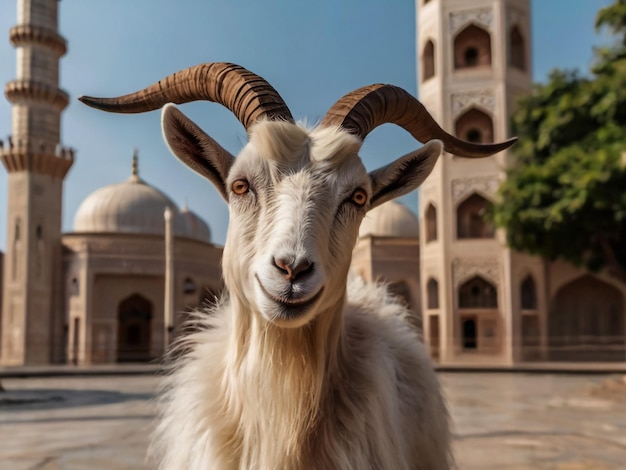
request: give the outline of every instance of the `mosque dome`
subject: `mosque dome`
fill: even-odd
[[[391,237],[416,238],[419,236],[419,222],[417,216],[404,205],[395,201],[389,201],[373,209],[367,213],[361,224],[359,231],[359,237],[364,237],[369,235]]]
[[[190,210],[185,206],[180,213],[179,216],[180,221],[184,228],[185,234],[190,238],[207,242],[211,242],[211,232],[208,224],[197,215],[197,214]]]
[[[172,213],[173,230],[175,235],[210,242],[211,236],[209,227],[200,217],[187,209],[180,211],[169,197],[140,178],[137,173],[136,155],[133,159],[133,170],[132,175],[128,180],[103,187],[90,194],[81,204],[75,216],[73,231],[80,233],[121,233],[163,235],[165,231],[165,223],[164,214],[165,208],[169,207]]]

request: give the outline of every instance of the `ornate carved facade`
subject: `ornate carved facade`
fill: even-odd
[[[607,276],[587,274],[565,263],[552,262],[512,251],[506,244],[505,233],[495,232],[486,216],[513,155],[506,152],[483,160],[470,160],[444,154],[420,190],[420,256],[421,284],[424,337],[433,357],[442,364],[474,364],[509,365],[525,361],[552,360],[623,360],[626,355],[626,288]],[[418,51],[428,43],[439,52],[428,66],[434,75],[419,81],[420,99],[444,127],[461,138],[478,142],[489,140],[501,141],[509,137],[508,122],[516,96],[530,91],[530,0],[473,0],[471,9],[465,0],[431,0],[425,3],[418,2]],[[437,289],[438,301],[428,303],[429,287]],[[600,347],[603,351],[585,356],[586,349]],[[597,301],[592,293],[597,292],[604,300]],[[567,332],[558,325],[568,322]]]

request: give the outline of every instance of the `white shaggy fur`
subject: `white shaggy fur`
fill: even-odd
[[[196,331],[181,339],[176,346],[179,357],[165,380],[161,403],[161,417],[151,450],[160,470],[241,469],[321,469],[444,470],[450,467],[448,416],[435,373],[420,341],[406,320],[407,311],[382,287],[368,284],[357,278],[347,282],[352,250],[364,212],[378,204],[416,188],[429,173],[441,151],[441,143],[433,142],[368,175],[357,154],[361,141],[339,129],[318,128],[310,131],[289,123],[261,122],[251,128],[250,140],[236,160],[172,106],[165,107],[163,119],[164,134],[174,154],[210,179],[229,202],[231,217],[222,266],[227,293],[211,310],[194,314]],[[277,258],[310,266],[300,275],[288,280],[284,269],[277,268]],[[232,192],[234,181],[247,181],[251,189],[243,195]],[[367,194],[366,204],[355,204],[353,196],[357,189]],[[204,162],[212,164],[203,172]]]

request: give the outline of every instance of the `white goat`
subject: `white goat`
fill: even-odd
[[[429,470],[448,469],[451,463],[448,415],[431,362],[406,319],[407,312],[382,288],[358,280],[346,282],[360,222],[368,210],[418,187],[432,169],[442,150],[442,141],[435,140],[368,175],[357,153],[367,133],[384,121],[400,124],[420,140],[443,139],[446,150],[462,156],[486,156],[507,147],[510,143],[477,146],[454,139],[439,128],[417,100],[397,87],[375,85],[351,92],[336,103],[318,127],[309,130],[294,123],[289,110],[274,89],[261,78],[234,64],[202,64],[173,75],[142,91],[114,99],[80,98],[86,104],[110,111],[138,112],[198,99],[217,101],[232,110],[249,131],[249,141],[236,159],[172,105],[163,108],[163,134],[173,153],[216,186],[230,206],[230,222],[223,258],[223,274],[228,293],[212,310],[195,314],[199,330],[182,339],[178,346],[184,350],[167,379],[162,399],[161,418],[152,448],[161,469],[340,469]]]

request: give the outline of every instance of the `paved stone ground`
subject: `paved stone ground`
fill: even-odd
[[[626,469],[626,399],[613,386],[611,394],[599,393],[609,376],[443,373],[441,377],[455,424],[455,452],[460,470],[516,469],[595,470]],[[83,377],[3,379],[2,384],[9,391],[0,394],[0,469],[17,470],[147,469],[145,454],[154,411],[152,400],[157,381],[153,376],[127,376],[123,377]]]

